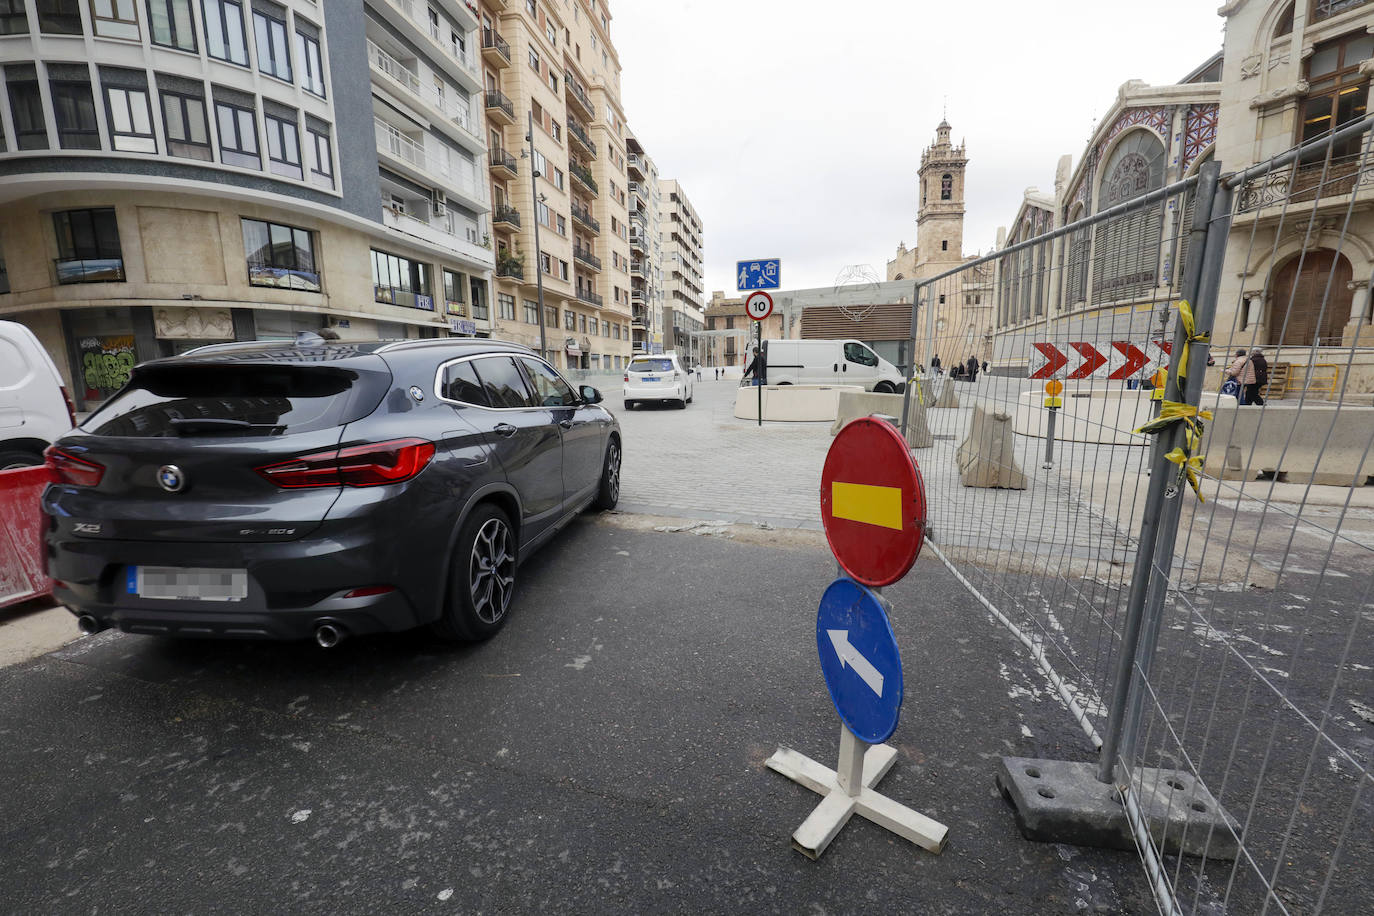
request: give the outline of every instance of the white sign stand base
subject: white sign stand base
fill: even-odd
[[[897,751],[888,744],[868,745],[842,724],[838,773],[789,748],[779,748],[766,763],[769,768],[825,797],[792,836],[792,847],[813,860],[817,860],[854,812],[933,853],[941,853],[947,840],[947,827],[872,790],[895,763]]]

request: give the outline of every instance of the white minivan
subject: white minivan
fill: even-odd
[[[770,385],[856,385],[880,393],[895,393],[903,390],[904,380],[901,371],[879,356],[867,345],[857,340],[764,340],[766,359],[766,381]]]
[[[693,375],[684,368],[675,354],[657,355],[635,355],[624,370],[624,396],[626,410],[633,409],[634,405],[653,400],[675,402],[679,408],[685,408],[693,399]]]
[[[44,348],[29,328],[17,322],[0,321],[0,470],[43,464],[43,451],[57,438],[75,425],[74,408],[58,371]]]

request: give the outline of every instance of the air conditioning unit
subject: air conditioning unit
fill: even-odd
[[[431,201],[432,215],[436,217],[440,217],[447,214],[447,209],[443,193],[437,190],[432,193]]]

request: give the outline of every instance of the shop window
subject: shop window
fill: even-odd
[[[250,285],[320,293],[321,286],[313,249],[313,234],[305,229],[253,219],[242,219],[241,223],[248,275]]]
[[[244,26],[243,5],[237,0],[203,0],[203,9],[207,51],[211,57],[248,67],[248,56]]]
[[[280,18],[267,15],[259,9],[254,9],[253,17],[258,65],[260,71],[288,82],[292,80],[287,26],[285,20],[285,12],[281,11]]]
[[[302,72],[301,84],[304,89],[322,98],[326,95],[323,74],[321,50],[319,40],[298,30],[295,37],[297,59]]]
[[[128,152],[157,153],[157,146],[150,116],[148,93],[141,90],[107,87],[106,92],[107,109],[114,149]]]
[[[431,289],[430,269],[428,264],[374,249],[371,253],[374,284],[374,301],[406,307],[434,311]]]
[[[274,174],[298,180],[303,180],[297,126],[292,122],[266,115],[265,120],[269,165],[269,170]]]
[[[36,0],[35,5],[40,31],[47,34],[65,34],[78,35],[83,34],[78,0]]]
[[[194,21],[191,6],[191,0],[148,0],[148,10],[151,41],[155,44],[195,53],[197,49]]]
[[[14,125],[16,147],[20,150],[41,150],[49,147],[39,84],[34,80],[12,80],[7,83]]]
[[[169,155],[208,161],[213,159],[209,136],[205,105],[202,99],[164,91],[161,95],[165,129]]]
[[[308,128],[306,147],[310,173],[310,183],[317,186],[331,189],[335,188],[330,139],[328,134]]]
[[[464,289],[466,284],[466,279],[463,274],[444,268],[443,275],[444,296],[448,314],[462,316],[467,314]]]
[[[60,146],[64,149],[76,149],[97,150],[101,148],[100,138],[90,83],[81,81],[54,81],[49,84]]]
[[[53,216],[58,253],[55,265],[58,284],[103,282],[122,282],[125,278],[116,216],[113,207],[56,212]]]
[[[1317,45],[1306,63],[1309,92],[1303,103],[1303,114],[1299,140],[1304,142],[1322,137],[1365,116],[1370,80],[1360,73],[1360,62],[1374,55],[1374,37],[1362,29],[1358,32]],[[1358,157],[1363,145],[1363,134],[1345,138],[1329,146],[1330,157],[1335,160]],[[1305,156],[1304,161],[1323,160],[1327,154],[1327,148],[1322,147]]]
[[[137,15],[137,8],[135,0],[91,0],[90,5],[94,33],[99,37],[125,39],[136,41],[141,38]]]
[[[248,168],[260,169],[261,165],[256,132],[255,113],[251,110],[217,101],[216,110],[222,163]]]
[[[17,35],[28,34],[29,29],[24,0],[0,0],[0,35]]]

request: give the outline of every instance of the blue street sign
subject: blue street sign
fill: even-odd
[[[779,289],[781,276],[780,259],[773,258],[737,262],[737,290]]]
[[[901,662],[896,641],[881,600],[867,588],[846,577],[840,577],[827,588],[821,600],[816,627],[818,648],[822,671],[834,705],[844,723],[856,737],[870,744],[881,744],[892,735],[897,725],[903,696]]]

